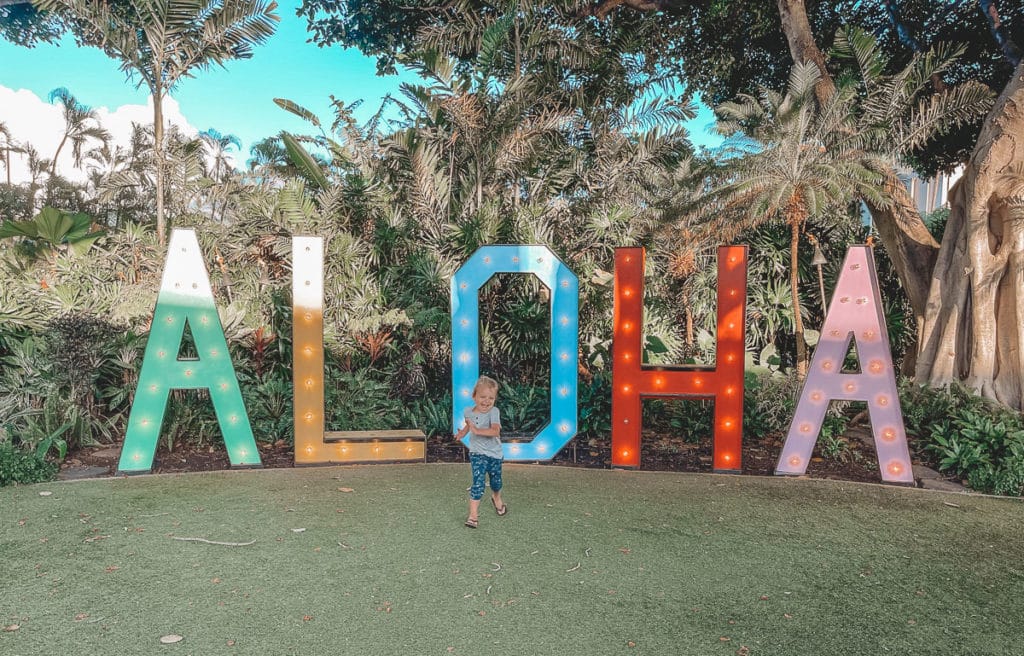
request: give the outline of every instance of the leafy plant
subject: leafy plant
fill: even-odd
[[[44,207],[35,217],[26,221],[5,221],[0,228],[0,238],[19,237],[30,240],[44,250],[55,251],[67,249],[77,255],[82,255],[90,249],[97,239],[105,235],[105,231],[92,231],[93,219],[88,214],[67,212],[51,207]]]
[[[0,443],[0,487],[15,484],[27,484],[50,481],[54,479],[58,470],[58,466],[33,452],[18,448],[9,443]]]
[[[973,489],[984,492],[1016,496],[1024,494],[1024,419],[1021,415],[973,394],[963,386],[955,385],[940,389],[904,384],[901,390],[901,400],[908,432],[915,435],[922,455],[941,471],[962,479]]]

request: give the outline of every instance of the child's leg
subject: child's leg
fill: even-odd
[[[472,472],[472,485],[470,489],[469,511],[468,518],[475,521],[478,517],[478,510],[480,501],[483,495],[488,468],[486,460],[486,456],[479,454],[470,454],[470,460]]]
[[[488,469],[489,482],[492,492],[492,497],[495,507],[500,510],[504,508],[504,503],[499,492],[502,488],[502,468],[503,460],[491,458]]]

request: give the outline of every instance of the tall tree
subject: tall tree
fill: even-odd
[[[95,140],[105,144],[111,139],[110,135],[100,124],[98,113],[93,109],[79,102],[66,88],[61,87],[51,91],[48,98],[51,103],[55,101],[60,101],[64,123],[64,132],[53,157],[50,172],[51,177],[55,177],[58,159],[62,150],[70,139],[74,164],[78,168],[82,164],[83,148],[89,140]]]
[[[121,70],[149,89],[153,99],[157,231],[160,243],[164,244],[167,228],[165,213],[165,167],[163,101],[183,78],[216,64],[223,66],[228,60],[251,58],[253,47],[266,41],[275,31],[279,18],[274,12],[277,2],[262,0],[138,0],[129,7],[110,4],[101,0],[34,0],[35,6],[42,10],[68,14],[74,20],[77,32],[86,43],[97,46],[121,62]]]
[[[797,355],[796,364],[797,376],[802,380],[807,372],[808,361],[799,293],[798,251],[800,236],[807,222],[825,212],[848,205],[855,197],[868,196],[881,205],[884,201],[877,188],[888,162],[865,149],[865,133],[857,129],[855,106],[856,91],[850,88],[830,94],[822,104],[816,101],[821,75],[816,63],[808,62],[794,67],[785,96],[763,88],[757,96],[746,95],[717,107],[718,131],[728,136],[744,135],[739,141],[727,141],[723,166],[727,182],[711,190],[699,200],[698,206],[718,216],[713,229],[726,240],[770,222],[781,222],[790,229],[790,281]]]
[[[6,181],[7,185],[11,185],[11,152],[21,152],[17,144],[13,139],[12,134],[6,123],[0,120],[0,138],[2,138],[2,142],[0,142],[0,153],[2,153],[0,160],[4,164],[6,172]]]

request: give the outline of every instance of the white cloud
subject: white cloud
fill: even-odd
[[[52,158],[64,133],[64,122],[59,104],[50,104],[26,89],[13,90],[0,85],[0,122],[5,123],[15,142],[32,144],[43,158]],[[146,105],[135,104],[123,105],[112,110],[103,106],[95,107],[101,124],[112,135],[114,143],[125,145],[129,143],[132,131],[132,123],[151,124],[153,119],[152,98],[148,98]],[[179,126],[187,135],[195,136],[198,132],[181,113],[178,103],[172,97],[164,100],[164,120]],[[70,180],[85,181],[85,172],[74,168],[70,146],[65,145],[60,155],[57,169],[59,173]],[[27,182],[30,178],[27,165],[19,155],[11,153],[11,183]],[[6,181],[6,170],[0,176],[0,180]]]

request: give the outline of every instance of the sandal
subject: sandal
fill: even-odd
[[[497,515],[502,516],[506,515],[508,511],[507,503],[503,503],[502,507],[499,509],[493,497],[491,497],[492,505],[494,505]]]
[[[467,527],[475,529],[476,528],[478,528],[478,520],[476,519],[471,518],[467,518],[464,525]]]

